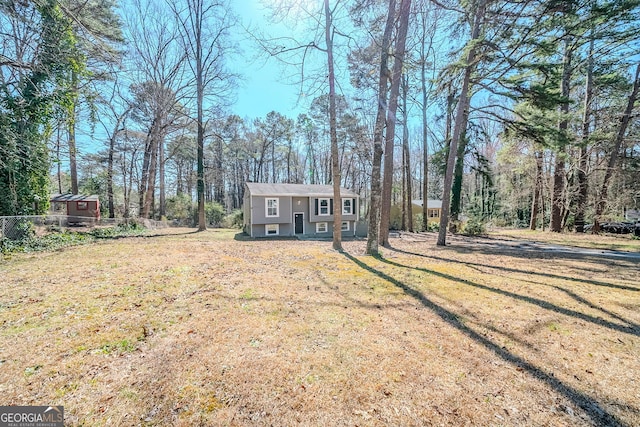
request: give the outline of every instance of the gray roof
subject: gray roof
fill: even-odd
[[[333,185],[299,184],[287,184],[259,183],[247,182],[246,184],[250,194],[256,196],[295,196],[310,197],[333,197]],[[358,194],[345,188],[341,188],[341,197],[352,197],[359,198]]]
[[[99,195],[74,195],[69,193],[67,194],[58,194],[52,195],[50,201],[53,202],[59,202],[80,201],[99,201]]]
[[[442,201],[440,200],[435,200],[429,199],[427,202],[427,208],[430,209],[441,209],[442,207]],[[423,200],[412,200],[412,204],[422,207],[423,205]]]

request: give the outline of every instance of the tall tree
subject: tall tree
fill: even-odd
[[[333,41],[335,30],[333,26],[333,12],[329,5],[329,0],[324,0],[325,24],[325,39],[327,58],[328,79],[329,87],[329,121],[331,148],[332,180],[333,188],[333,198],[335,206],[334,211],[333,236],[333,250],[342,251],[342,220],[341,175],[337,135],[337,125],[336,98]]]
[[[66,77],[74,65],[75,40],[70,23],[57,1],[48,0],[39,2],[0,2],[0,22],[4,31],[8,31],[11,35],[3,43],[3,50],[0,59],[0,215],[42,213],[47,210],[49,198],[49,156],[47,141],[54,119],[55,107],[67,101]]]
[[[470,104],[470,92],[471,76],[477,65],[476,60],[478,45],[481,38],[481,31],[485,17],[486,4],[486,0],[479,0],[476,6],[472,26],[471,37],[468,47],[467,55],[464,64],[464,71],[460,93],[455,118],[453,133],[449,147],[443,190],[442,206],[439,233],[437,243],[438,247],[446,245],[446,236],[449,217],[451,194],[455,162],[458,151],[458,146],[461,136],[466,128],[466,119]]]
[[[369,214],[368,231],[366,253],[375,256],[379,256],[379,246],[380,219],[379,215],[382,198],[381,171],[383,151],[382,143],[385,124],[387,105],[387,86],[390,79],[388,68],[389,56],[396,13],[396,0],[389,0],[386,22],[382,39],[380,45],[380,55],[377,94],[377,110],[373,138],[372,174],[371,175],[371,200],[369,210]]]
[[[387,111],[385,141],[383,179],[380,222],[380,243],[384,246],[389,246],[389,232],[391,204],[391,193],[393,182],[393,172],[394,164],[393,160],[395,137],[395,128],[397,120],[397,111],[404,60],[409,18],[409,14],[411,10],[411,0],[401,0],[399,8],[399,24],[398,29],[393,57],[394,61],[391,77],[391,84],[389,94],[389,102]]]
[[[117,46],[124,41],[121,32],[121,23],[115,12],[116,3],[111,0],[68,0],[61,3],[61,7],[70,22],[74,39],[73,60],[73,67],[67,77],[68,82],[67,101],[63,106],[67,125],[69,163],[72,194],[78,194],[77,156],[76,130],[78,110],[81,96],[84,92],[86,100],[91,100],[95,96],[91,93],[91,83],[106,79],[108,71],[101,70],[105,66],[110,67],[119,62],[121,56]],[[89,104],[90,109],[95,108]]]
[[[611,152],[608,159],[607,166],[600,193],[597,200],[595,212],[593,232],[600,232],[599,223],[607,205],[608,193],[610,182],[613,175],[616,164],[617,163],[627,130],[629,126],[636,103],[640,94],[640,63],[637,64],[633,79],[633,83],[631,91],[627,99],[626,107],[619,119],[619,124]]]
[[[205,99],[221,102],[228,91],[233,87],[234,77],[226,68],[225,57],[234,47],[230,42],[229,32],[236,24],[236,20],[225,0],[208,1],[202,0],[184,0],[180,2],[168,2],[178,20],[182,35],[183,45],[188,55],[188,63],[195,81],[196,122],[197,130],[197,192],[198,214],[198,231],[206,231],[204,164],[204,146],[205,124],[204,119]]]
[[[172,16],[165,14],[158,3],[147,0],[134,0],[127,10],[130,68],[137,70],[131,90],[134,97],[133,119],[143,127],[141,131],[146,133],[138,190],[139,194],[139,216],[147,218],[153,214],[157,176],[158,157],[160,152],[159,145],[165,143],[167,137],[176,127],[180,127],[184,117],[183,105],[187,102],[186,81],[184,66],[187,56]]]
[[[571,35],[565,35],[564,46],[564,51],[562,63],[562,72],[560,92],[562,99],[560,107],[560,117],[558,123],[558,143],[553,180],[553,191],[551,209],[551,216],[549,229],[553,232],[562,232],[566,197],[565,192],[565,164],[566,148],[570,141],[569,130],[569,115],[571,82],[573,69],[572,61],[573,57],[573,39]]]

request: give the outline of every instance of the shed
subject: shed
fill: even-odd
[[[61,205],[65,206],[66,214],[70,217],[91,218],[95,220],[100,220],[100,208],[99,197],[96,195],[84,195],[62,194],[56,194],[51,197],[50,201],[54,210]]]

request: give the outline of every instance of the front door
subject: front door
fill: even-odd
[[[294,213],[295,234],[303,234],[304,232],[304,226],[303,222],[304,214],[302,213]]]

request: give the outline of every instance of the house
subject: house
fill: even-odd
[[[625,218],[627,221],[631,221],[640,222],[640,210],[632,209],[625,209]]]
[[[99,197],[96,195],[90,195],[56,194],[50,198],[52,212],[53,210],[55,212],[64,210],[67,216],[75,218],[77,220],[83,220],[86,218],[91,218],[91,220],[100,220],[100,208]]]
[[[342,215],[342,229],[343,235],[355,235],[359,209],[359,194],[341,187],[341,199],[337,204],[333,199],[333,185],[277,184],[247,182],[245,186],[245,191],[243,207],[244,231],[253,237],[308,235],[322,237],[332,237],[334,210],[340,208]]]
[[[428,223],[439,223],[441,214],[442,204],[442,200],[427,200],[427,217]],[[391,207],[390,220],[390,227],[393,229],[399,229],[402,221],[402,209],[401,205],[397,204]],[[418,215],[423,215],[423,200],[412,200],[412,214],[414,218]]]

